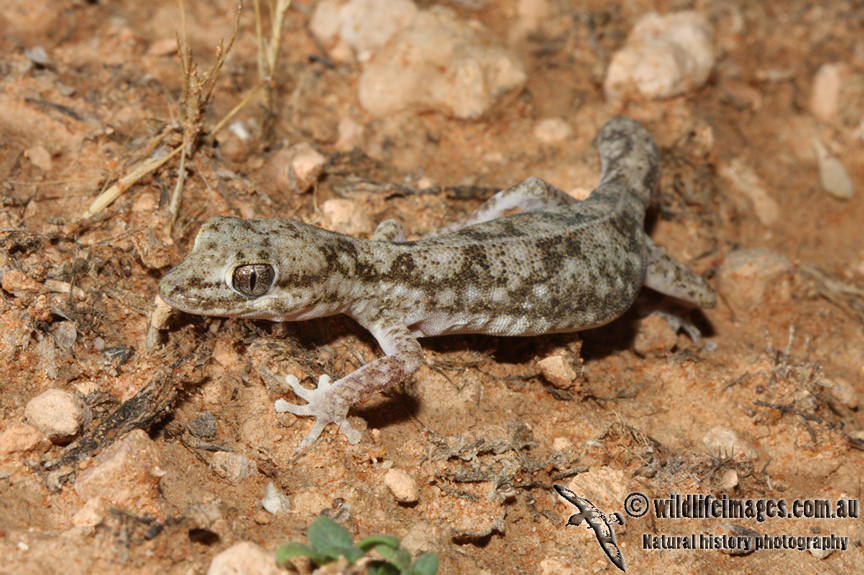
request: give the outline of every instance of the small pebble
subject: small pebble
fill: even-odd
[[[45,49],[43,46],[34,46],[33,48],[25,49],[24,53],[25,57],[35,64],[45,67],[49,66],[50,62]]]
[[[4,290],[11,293],[18,298],[24,298],[30,294],[36,294],[44,292],[44,286],[23,272],[12,269],[0,270],[0,286]]]
[[[0,458],[15,453],[25,453],[33,451],[42,452],[47,451],[50,447],[50,442],[44,434],[35,427],[27,424],[22,423],[11,425],[0,433]]]
[[[556,144],[564,141],[573,135],[573,130],[567,122],[560,118],[546,118],[539,121],[535,126],[533,132],[535,137],[543,144]]]
[[[53,166],[53,162],[51,153],[43,147],[38,145],[27,149],[25,154],[31,163],[45,173],[51,172]]]
[[[96,527],[107,517],[111,509],[109,504],[102,498],[97,496],[87,500],[83,507],[74,514],[71,521],[74,527]]]
[[[85,426],[89,424],[92,419],[92,413],[90,409],[76,393],[58,389],[51,389],[30,400],[25,407],[25,415],[28,421],[42,432],[54,443],[65,443],[76,437]]]
[[[271,514],[277,514],[286,512],[290,510],[290,500],[273,482],[269,482],[266,486],[264,496],[261,501],[263,508]]]
[[[304,191],[310,189],[322,172],[326,158],[306,142],[290,148],[294,155],[290,164],[291,171],[296,182],[295,188],[299,191]]]
[[[579,374],[572,366],[569,360],[565,357],[561,355],[552,355],[537,362],[537,365],[544,377],[554,386],[561,389],[566,389],[572,386]]]
[[[819,170],[819,182],[822,190],[839,199],[846,200],[853,198],[855,196],[853,183],[845,167],[841,161],[830,153],[826,147],[817,139],[813,139],[813,145],[817,158]]]
[[[739,483],[739,477],[737,471],[734,469],[728,469],[723,475],[718,484],[719,489],[728,491],[734,489]]]
[[[556,437],[553,441],[553,450],[560,453],[562,452],[566,452],[573,449],[573,444],[571,440],[567,438],[561,437]]]
[[[741,195],[749,199],[752,204],[754,213],[763,225],[771,225],[777,222],[780,216],[780,206],[767,189],[763,180],[740,158],[735,158],[729,163],[720,165],[719,173],[732,184],[733,188]]]
[[[818,549],[811,548],[809,551],[813,557],[819,560],[823,560],[829,556],[833,553],[834,549]]]
[[[277,566],[273,552],[262,548],[252,542],[242,542],[232,546],[214,557],[207,571],[207,575],[284,575],[284,571]]]
[[[243,454],[220,451],[213,454],[213,456],[210,462],[210,467],[213,472],[233,485],[237,485],[250,476],[258,471],[256,462]]]
[[[337,128],[338,137],[335,146],[336,149],[342,151],[349,151],[355,148],[361,148],[363,143],[365,127],[348,116],[340,118]]]
[[[204,411],[191,420],[188,424],[188,428],[190,433],[195,436],[204,439],[211,439],[215,437],[217,433],[216,417],[210,411]]]
[[[640,320],[638,330],[634,342],[634,352],[641,357],[663,357],[673,350],[678,340],[676,332],[672,328],[667,320],[660,316],[652,314]]]
[[[755,540],[763,535],[758,532],[736,524],[721,523],[717,526],[720,528],[719,535],[727,535],[727,540],[737,545],[733,547],[729,546],[717,549],[722,553],[732,556],[746,556],[755,551]],[[747,542],[741,538],[748,538]]]
[[[63,351],[69,351],[73,348],[77,338],[77,329],[75,323],[72,321],[65,321],[60,322],[54,334],[54,339],[57,346],[59,348]]]
[[[322,172],[326,159],[308,143],[302,143],[278,151],[269,158],[265,168],[265,175],[272,184],[273,188],[277,190],[304,192],[310,189]]]
[[[403,470],[392,468],[385,475],[383,481],[385,485],[399,502],[404,503],[414,503],[418,501],[420,496],[419,488],[415,479],[409,474]]]
[[[838,113],[841,90],[844,80],[849,74],[849,67],[843,63],[825,63],[819,69],[814,78],[810,99],[810,111],[819,121],[830,122]]]
[[[372,220],[367,210],[355,201],[336,198],[325,201],[321,206],[322,218],[320,226],[325,229],[356,237],[370,234],[373,229]]]
[[[738,433],[730,428],[722,426],[717,426],[710,430],[703,438],[703,443],[708,453],[715,457],[726,459],[735,458],[752,459],[755,455],[755,449],[742,439]]]

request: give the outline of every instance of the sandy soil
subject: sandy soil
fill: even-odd
[[[101,483],[80,479],[111,453],[112,434],[59,480],[44,467],[70,448],[37,438],[19,451],[0,455],[0,573],[205,573],[214,555],[243,540],[272,551],[288,540],[304,541],[305,527],[324,511],[359,537],[390,532],[412,549],[438,552],[443,573],[617,573],[587,530],[564,525],[572,510],[553,494],[552,483],[566,484],[612,514],[630,491],[660,498],[675,494],[708,493],[746,499],[861,499],[864,437],[858,398],[864,391],[864,202],[864,80],[864,8],[857,2],[600,2],[562,3],[555,23],[512,45],[529,74],[527,86],[476,121],[455,120],[437,112],[373,118],[357,104],[358,65],[331,65],[307,30],[312,4],[297,2],[287,16],[282,62],[276,75],[277,115],[267,136],[255,129],[245,142],[226,130],[191,157],[179,219],[166,234],[168,200],[176,182],[176,159],[132,187],[103,213],[81,219],[96,195],[149,155],[152,137],[167,130],[164,147],[179,145],[178,107],[183,75],[170,43],[179,24],[176,2],[10,1],[0,16],[0,274],[0,382],[1,432],[24,423],[27,402],[50,388],[80,392],[94,414],[89,433],[147,386],[160,386],[162,411],[143,416],[127,463]],[[319,225],[325,200],[345,197],[354,216],[364,212],[371,224],[397,217],[416,235],[440,226],[477,207],[484,195],[406,194],[356,181],[499,188],[536,175],[566,190],[593,187],[600,166],[590,141],[604,121],[621,112],[642,121],[663,147],[665,170],[661,205],[649,217],[652,238],[719,288],[720,304],[696,318],[707,337],[699,344],[633,312],[596,331],[542,338],[447,337],[424,341],[427,364],[403,386],[354,410],[368,425],[363,442],[353,447],[331,427],[309,451],[295,453],[312,422],[272,412],[273,400],[292,395],[262,379],[260,365],[305,378],[348,373],[381,354],[373,338],[344,317],[283,325],[176,315],[152,350],[144,344],[159,278],[189,250],[198,228],[208,216],[293,217]],[[854,573],[864,562],[862,520],[659,519],[651,513],[615,529],[630,573]],[[683,97],[618,105],[607,102],[601,88],[605,67],[641,14],[689,8],[705,13],[714,27],[717,64],[707,84]],[[850,548],[821,559],[799,550],[762,551],[740,557],[715,551],[644,550],[643,535],[722,534],[729,523],[773,535],[850,537]],[[253,11],[248,5],[204,122],[208,130],[257,85]],[[188,3],[188,36],[200,66],[206,68],[220,39],[230,36],[235,12],[231,2]],[[809,109],[812,80],[822,63],[845,62],[852,81],[833,120],[818,120]],[[278,163],[290,145],[308,142],[331,161],[313,191],[299,191]],[[845,202],[821,191],[812,139],[819,138],[845,165],[860,195]],[[495,0],[451,4],[462,17],[478,19],[505,43],[518,19],[511,3]],[[254,462],[258,470],[234,484],[220,475],[213,445]],[[390,468],[405,470],[419,485],[419,502],[399,504],[383,481]],[[579,374],[572,385],[555,387],[540,374],[539,360],[558,355]],[[702,440],[718,425],[736,431],[742,442],[730,458],[711,453]],[[348,116],[364,128],[358,156],[336,150],[339,120]],[[561,143],[541,144],[533,130],[542,118],[563,118],[574,131]],[[271,515],[259,503],[269,481],[288,495],[290,511]],[[261,125],[262,109],[258,98],[239,113],[248,126]],[[765,188],[774,218],[753,205],[753,186]],[[730,253],[755,247],[771,251],[747,255],[735,268]],[[733,182],[743,167],[755,174],[741,189]],[[27,50],[44,47],[46,61]]]

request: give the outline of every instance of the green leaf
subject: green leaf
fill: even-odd
[[[427,553],[420,556],[410,568],[407,575],[436,575],[439,567],[439,557],[433,553]]]
[[[409,552],[404,549],[395,549],[392,547],[385,545],[379,545],[376,550],[386,561],[397,567],[400,571],[404,571],[408,570],[411,564],[411,557]]]
[[[314,549],[308,545],[298,542],[290,542],[276,549],[276,563],[281,564],[295,557],[300,556],[306,556],[316,563],[322,565],[330,561],[321,555]]]
[[[324,553],[328,559],[335,560],[342,556],[346,558],[351,565],[366,554],[363,550],[353,546],[349,547],[337,547],[333,546],[326,551]]]
[[[333,520],[323,515],[319,515],[310,526],[307,533],[307,537],[311,545],[318,551],[328,556],[332,555],[328,552],[334,548],[348,548],[352,547],[353,541],[349,532]]]
[[[401,575],[402,572],[394,566],[392,564],[380,561],[373,561],[368,566],[367,571],[368,575]]]
[[[367,551],[379,545],[383,545],[397,549],[400,544],[399,540],[397,537],[389,535],[375,535],[364,539],[357,543],[356,546],[366,551]]]

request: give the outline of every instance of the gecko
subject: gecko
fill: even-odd
[[[662,157],[652,137],[637,121],[619,116],[605,123],[594,141],[602,161],[599,185],[581,202],[540,178],[531,177],[497,193],[466,218],[414,241],[408,241],[404,226],[396,220],[382,221],[370,240],[354,238],[290,219],[247,219],[214,215],[202,224],[190,253],[160,280],[159,296],[174,309],[197,315],[297,321],[345,313],[374,335],[384,355],[334,382],[322,373],[316,389],[307,389],[292,375],[286,381],[306,405],[297,405],[278,399],[275,410],[316,418],[311,430],[301,443],[301,448],[312,445],[329,423],[335,423],[352,445],[363,437],[347,420],[348,409],[374,394],[397,385],[418,370],[425,359],[418,338],[448,334],[477,333],[505,336],[522,336],[579,331],[604,325],[626,312],[643,285],[695,307],[710,308],[716,304],[716,293],[699,275],[673,259],[650,239],[644,228],[645,212],[659,194]]]

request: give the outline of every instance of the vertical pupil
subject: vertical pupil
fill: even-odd
[[[249,274],[249,291],[254,294],[257,281],[257,272],[253,266]]]

